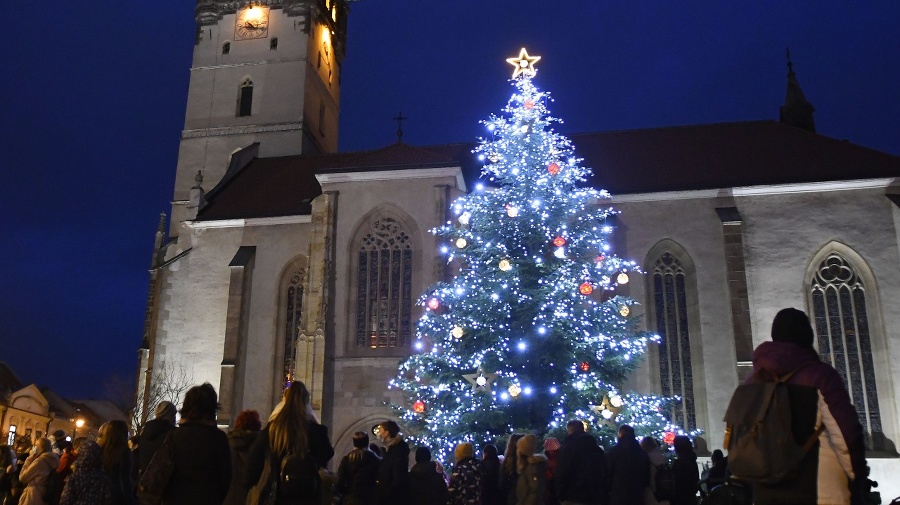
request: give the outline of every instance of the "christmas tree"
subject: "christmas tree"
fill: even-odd
[[[420,299],[426,311],[418,323],[415,353],[400,364],[398,375],[389,385],[402,391],[407,403],[393,406],[406,425],[409,437],[445,456],[459,441],[485,443],[515,432],[560,433],[570,419],[582,419],[607,443],[614,441],[616,424],[631,423],[638,433],[670,438],[681,429],[669,423],[662,413],[673,400],[620,392],[629,374],[636,369],[650,342],[658,337],[638,330],[638,321],[630,315],[635,301],[616,292],[639,271],[634,263],[618,258],[611,252],[609,219],[616,211],[604,204],[610,194],[583,186],[591,172],[576,156],[571,142],[551,127],[560,121],[548,115],[549,94],[538,90],[534,83],[536,57],[522,49],[518,58],[506,60],[515,66],[512,82],[515,90],[502,115],[483,121],[491,135],[475,148],[490,188],[480,186],[451,205],[456,219],[434,231],[444,242],[443,252],[459,272],[452,280],[432,285]]]

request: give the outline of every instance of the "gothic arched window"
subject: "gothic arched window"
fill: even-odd
[[[281,348],[283,355],[281,366],[281,382],[286,385],[295,379],[296,369],[296,349],[302,317],[302,306],[305,277],[305,270],[292,265],[287,271],[282,282],[281,305],[281,327],[279,332],[281,337]]]
[[[358,251],[357,282],[357,309],[355,331],[355,348],[408,348],[411,338],[412,280],[412,269],[413,253],[410,237],[396,219],[385,217],[375,221],[368,232],[363,235]]]
[[[866,302],[866,288],[858,271],[844,256],[833,251],[816,268],[810,286],[810,295],[814,325],[820,357],[836,369],[846,386],[866,434],[866,444],[868,449],[881,449],[873,446],[872,433],[883,433],[879,407]]]
[[[696,428],[696,417],[690,342],[686,286],[686,274],[681,262],[668,250],[664,250],[655,263],[652,274],[652,299],[654,306],[656,329],[661,338],[659,349],[661,395],[670,397],[677,396],[682,401],[673,405],[667,414],[670,420],[690,430]]]
[[[248,77],[241,82],[239,89],[237,117],[244,117],[251,116],[253,96],[253,81]]]

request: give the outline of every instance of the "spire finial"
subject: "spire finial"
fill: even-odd
[[[792,65],[792,63],[789,46],[787,49],[786,47],[786,55],[787,63],[789,74],[793,72]]]
[[[398,128],[396,133],[397,135],[398,143],[402,143],[402,137],[403,133],[402,126],[402,121],[408,119],[408,118],[403,115],[401,111],[396,118],[392,118],[398,122]]]

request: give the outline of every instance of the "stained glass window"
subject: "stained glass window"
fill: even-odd
[[[410,238],[397,221],[391,218],[381,218],[373,223],[371,230],[363,236],[358,252],[357,291],[357,307],[355,337],[355,347],[360,348],[399,348],[408,347],[411,339],[412,275],[412,261],[413,255]]]
[[[289,271],[283,295],[283,349],[284,353],[283,364],[283,378],[285,386],[294,380],[296,372],[296,348],[301,323],[304,274],[303,270]]]
[[[656,319],[656,330],[662,339],[659,348],[660,379],[662,395],[670,397],[679,397],[681,401],[674,404],[668,414],[671,420],[687,429],[696,429],[695,400],[693,390],[693,380],[686,294],[685,270],[679,260],[669,251],[664,251],[656,262],[652,276],[653,286],[652,293]]]
[[[866,303],[866,287],[853,265],[838,253],[832,253],[819,264],[812,279],[810,292],[814,326],[821,359],[832,365],[838,372],[846,386],[864,429],[867,449],[879,450],[880,441],[873,442],[872,434],[882,432]]]

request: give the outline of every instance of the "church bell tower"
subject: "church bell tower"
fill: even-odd
[[[348,0],[198,0],[195,12],[197,27],[184,127],[181,138],[173,199],[172,234],[178,235],[178,224],[188,216],[190,192],[198,172],[202,171],[204,190],[210,190],[223,178],[233,153],[255,142],[259,142],[259,157],[266,157],[333,152],[337,151],[341,64],[345,53]]]

